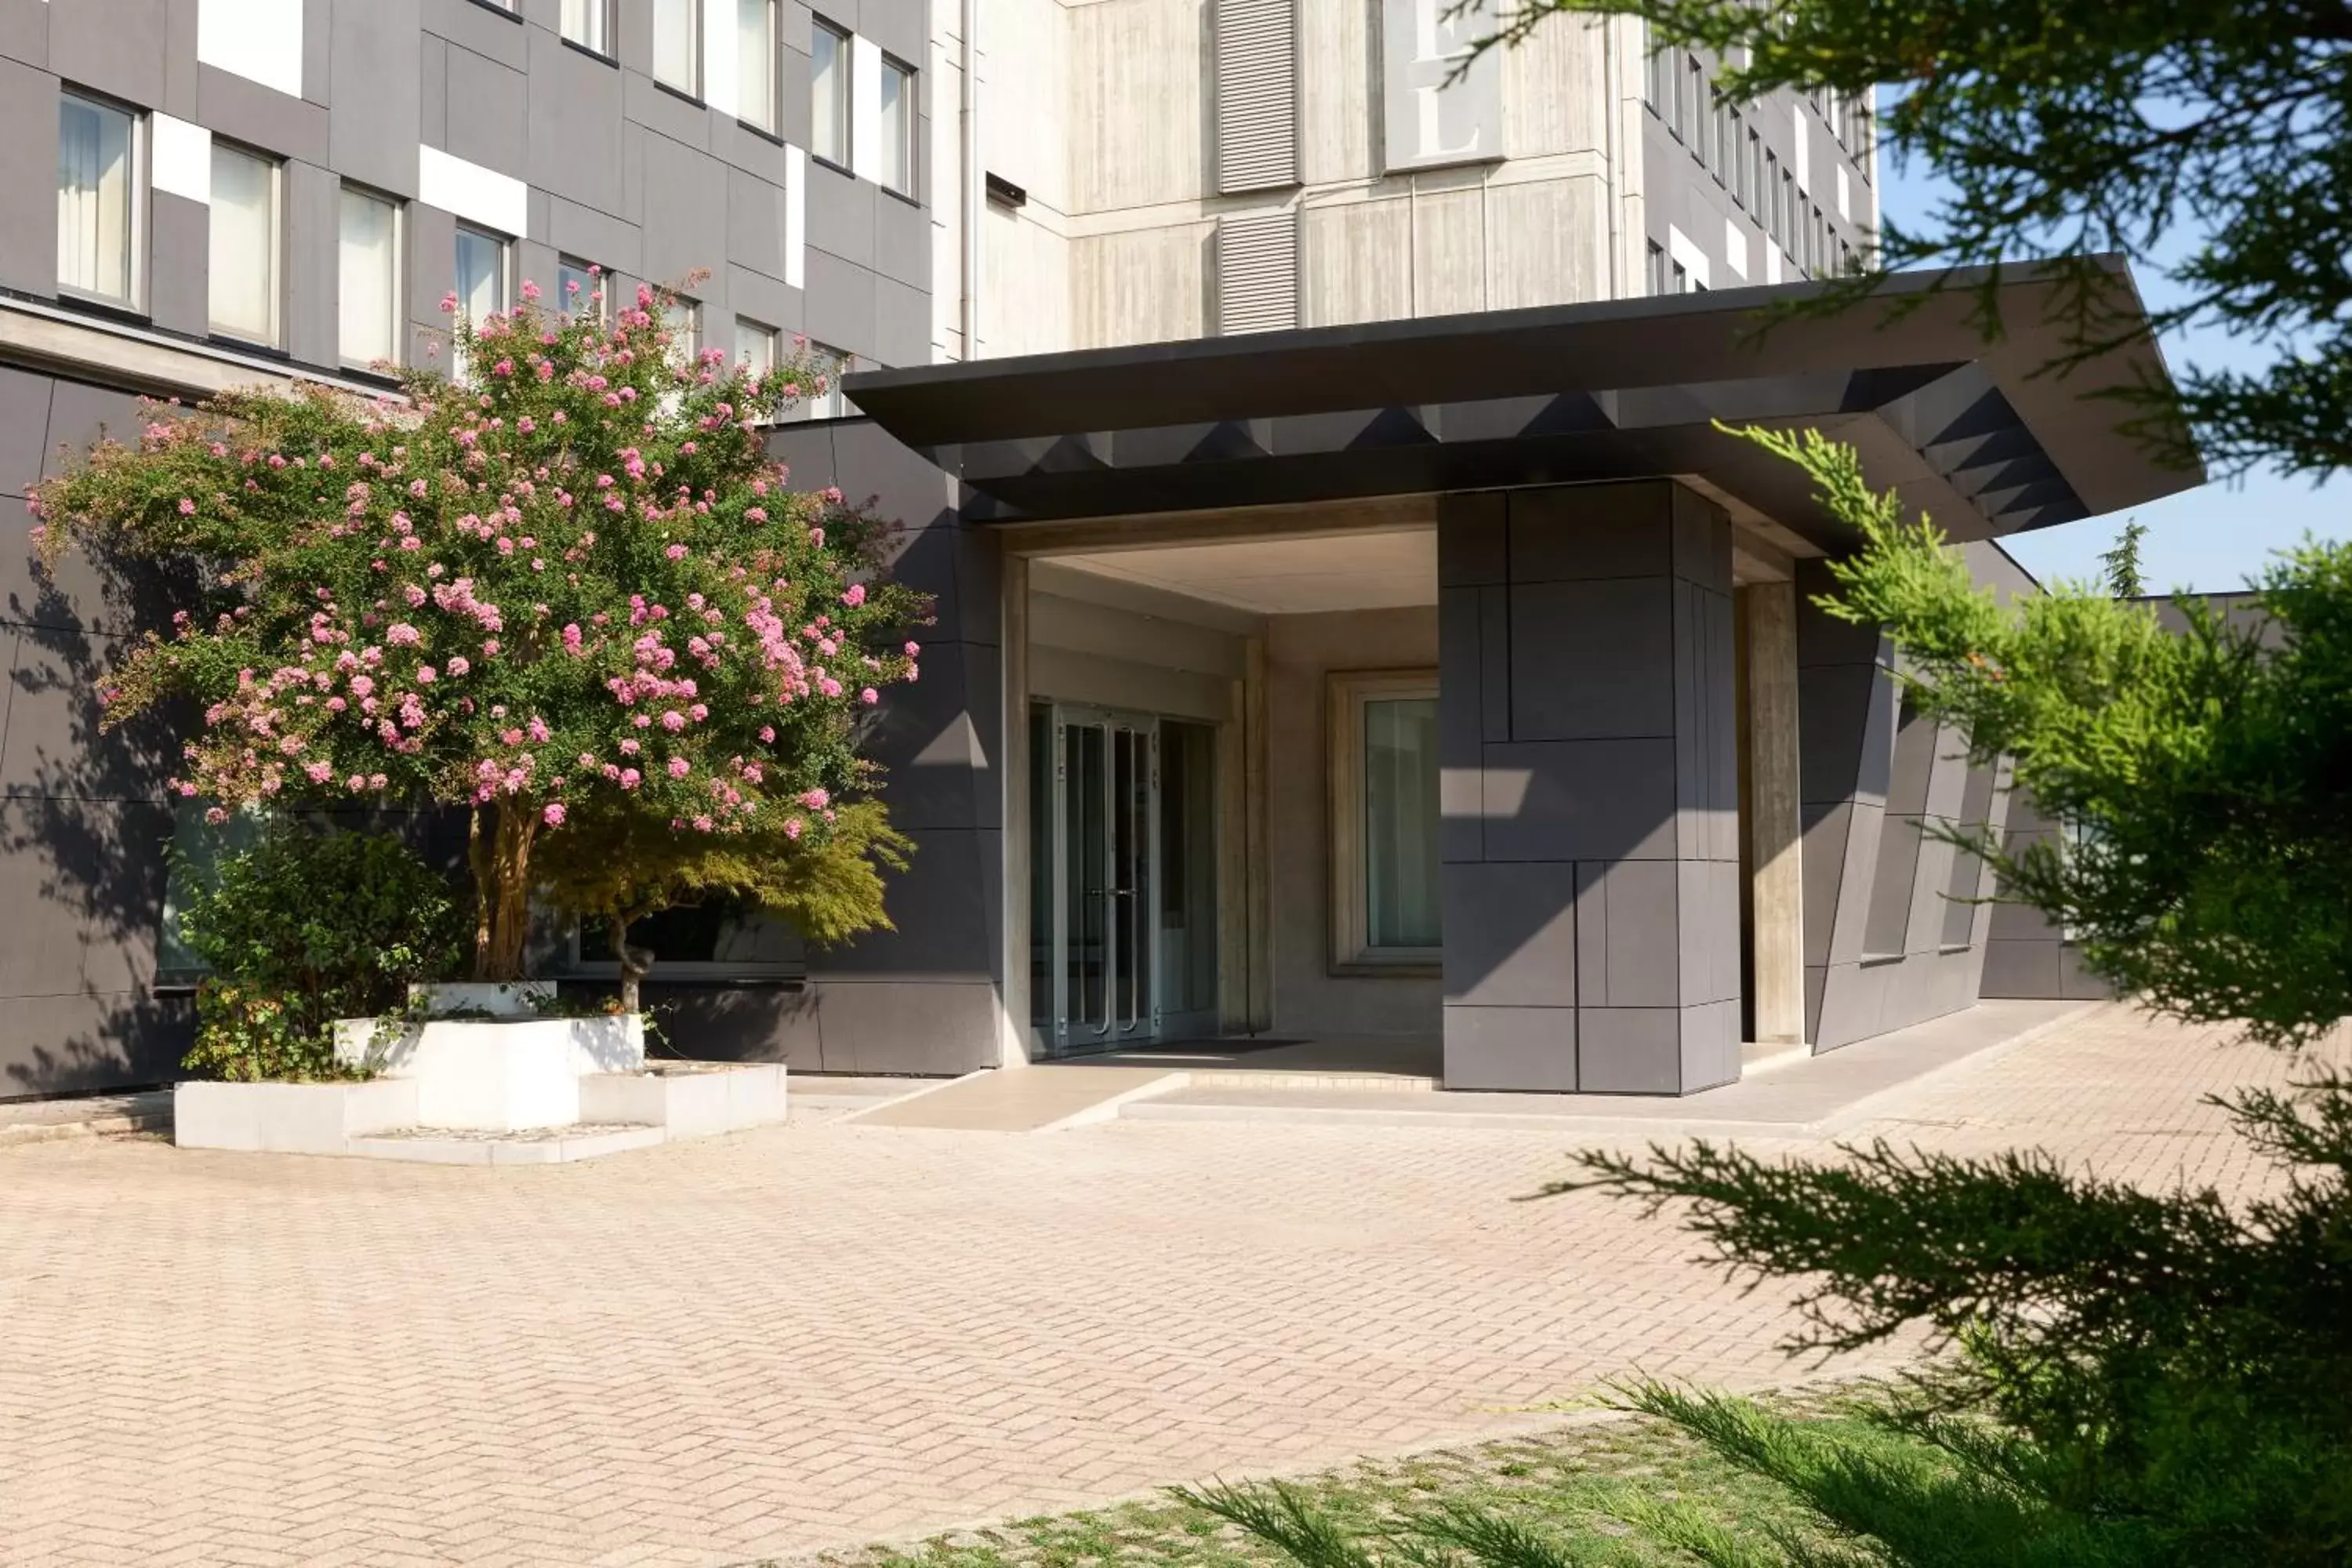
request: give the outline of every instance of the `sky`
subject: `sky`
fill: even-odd
[[[2097,556],[2111,546],[2122,523],[2135,517],[2148,528],[2141,547],[2142,573],[2152,591],[2225,592],[2240,588],[2279,551],[2298,543],[2307,534],[2339,540],[2352,538],[2352,478],[2315,488],[2309,480],[2257,472],[2232,483],[2213,483],[2144,506],[2011,537],[2002,546],[2042,582],[2098,575]],[[1882,155],[1884,216],[1917,232],[1924,230],[1938,189],[1916,158],[1906,167],[1891,152]],[[2263,363],[2262,352],[2210,328],[2168,336],[2162,344],[2168,363],[2177,374],[2187,364],[2250,366]],[[2153,268],[2143,264],[2136,268],[2144,298],[2162,300],[2165,288]]]

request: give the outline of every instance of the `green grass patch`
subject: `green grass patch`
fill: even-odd
[[[1650,1416],[1627,1416],[1581,1423],[1545,1433],[1356,1464],[1289,1481],[1303,1500],[1352,1533],[1379,1530],[1404,1517],[1462,1508],[1487,1510],[1539,1532],[1574,1563],[1639,1568],[1693,1562],[1633,1527],[1634,1513],[1685,1502],[1723,1521],[1805,1530],[1805,1516],[1780,1489],[1725,1462],[1686,1434]],[[1161,1494],[1077,1512],[1017,1520],[905,1543],[827,1552],[813,1561],[829,1568],[1296,1568],[1278,1550],[1172,1494]],[[1831,1412],[1837,1394],[1776,1397],[1774,1408],[1816,1415]]]

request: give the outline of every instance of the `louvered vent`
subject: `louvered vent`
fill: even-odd
[[[1297,184],[1297,81],[1295,0],[1217,0],[1215,10],[1215,163],[1219,192],[1231,195]]]
[[[1220,219],[1216,233],[1217,296],[1220,333],[1227,335],[1288,329],[1297,325],[1297,233],[1296,214],[1286,212]]]

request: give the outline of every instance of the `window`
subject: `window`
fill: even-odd
[[[460,313],[467,321],[478,322],[507,309],[507,242],[504,238],[460,225],[456,231],[456,291]]]
[[[1759,195],[1764,205],[1764,220],[1769,236],[1777,244],[1783,237],[1782,209],[1780,195],[1781,189],[1778,154],[1768,150],[1765,153],[1764,184]]]
[[[1689,275],[1684,264],[1675,260],[1671,265],[1671,292],[1677,295],[1685,294],[1691,291]]]
[[[903,195],[913,195],[915,176],[914,147],[915,78],[912,68],[885,56],[881,68],[879,116],[880,158],[878,176],[884,187]]]
[[[1696,56],[1686,56],[1681,100],[1678,104],[1678,121],[1683,140],[1696,153],[1699,150],[1706,89],[1704,68]]]
[[[1644,97],[1646,107],[1671,127],[1672,120],[1671,108],[1674,93],[1673,75],[1675,57],[1671,51],[1663,47],[1651,49],[1645,58]]]
[[[775,0],[737,0],[739,94],[737,116],[743,121],[764,131],[776,132],[777,74],[780,58],[777,42]]]
[[[696,906],[674,908],[631,923],[627,935],[631,946],[649,950],[655,956],[656,979],[709,979],[725,976],[792,978],[805,972],[805,945],[798,931],[779,917],[728,900],[713,900]],[[575,972],[598,975],[617,974],[607,925],[599,920],[574,928],[572,960]]]
[[[692,97],[700,97],[699,0],[653,0],[654,50],[652,74],[657,82]]]
[[[1433,671],[1395,671],[1334,674],[1329,682],[1331,866],[1333,869],[1332,967],[1341,973],[1367,967],[1434,969],[1441,952],[1437,727],[1437,685]]]
[[[137,121],[127,111],[69,94],[61,96],[58,173],[58,283],[61,290],[131,305],[136,300],[137,172]]]
[[[1646,241],[1646,268],[1645,276],[1648,294],[1653,297],[1663,296],[1668,291],[1668,279],[1665,249],[1654,241]]]
[[[209,808],[203,801],[181,800],[173,803],[173,853],[168,858],[156,954],[154,985],[168,990],[192,986],[211,972],[210,966],[187,944],[180,924],[194,895],[216,888],[220,862],[254,847],[265,818],[252,807],[232,809],[225,821],[215,825],[205,818]]]
[[[209,326],[214,333],[273,346],[278,342],[279,167],[277,162],[241,151],[215,140],[212,148],[209,239]]]
[[[560,21],[561,36],[567,40],[607,58],[613,56],[611,0],[562,0]]]
[[[339,353],[343,363],[359,366],[399,362],[399,208],[394,202],[347,185],[341,192],[339,280]]]
[[[478,323],[489,315],[503,312],[507,304],[508,243],[503,238],[459,225],[456,231],[455,276],[459,314],[467,321]],[[461,351],[453,341],[452,376],[463,377],[466,368]]]
[[[568,257],[559,258],[557,279],[561,311],[573,316],[591,318],[608,325],[612,319],[609,277],[597,266]]]
[[[764,375],[775,367],[777,353],[777,330],[739,316],[735,323],[733,356],[735,363],[749,365],[753,374]]]
[[[850,355],[812,341],[808,345],[809,358],[818,375],[818,385],[811,390],[804,400],[808,418],[830,418],[845,416],[852,411],[841,386],[841,377],[851,366]]]
[[[663,323],[671,335],[673,352],[683,359],[690,361],[700,352],[700,308],[698,302],[681,297],[674,297],[665,309]]]
[[[848,34],[818,18],[813,25],[811,67],[812,94],[812,154],[844,169],[852,165],[852,128],[851,47]]]

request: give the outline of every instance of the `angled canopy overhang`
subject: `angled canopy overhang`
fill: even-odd
[[[2043,268],[1890,278],[1874,299],[1835,314],[1775,314],[1769,307],[1818,295],[1822,285],[1802,284],[1218,338],[867,373],[847,378],[846,394],[882,427],[965,482],[974,521],[1075,519],[1673,475],[1705,480],[1735,506],[1786,526],[1824,550],[1848,542],[1792,468],[1714,429],[1714,421],[1815,427],[1855,445],[1875,486],[1898,488],[1956,538],[1991,538],[2105,512],[2202,483],[2202,469],[2168,468],[2122,425],[2149,410],[2117,395],[2171,388],[2126,266],[2117,258],[2099,263],[2100,353],[2063,366],[2072,342],[2061,280]],[[2002,331],[1988,342],[1978,314],[1991,281]]]

